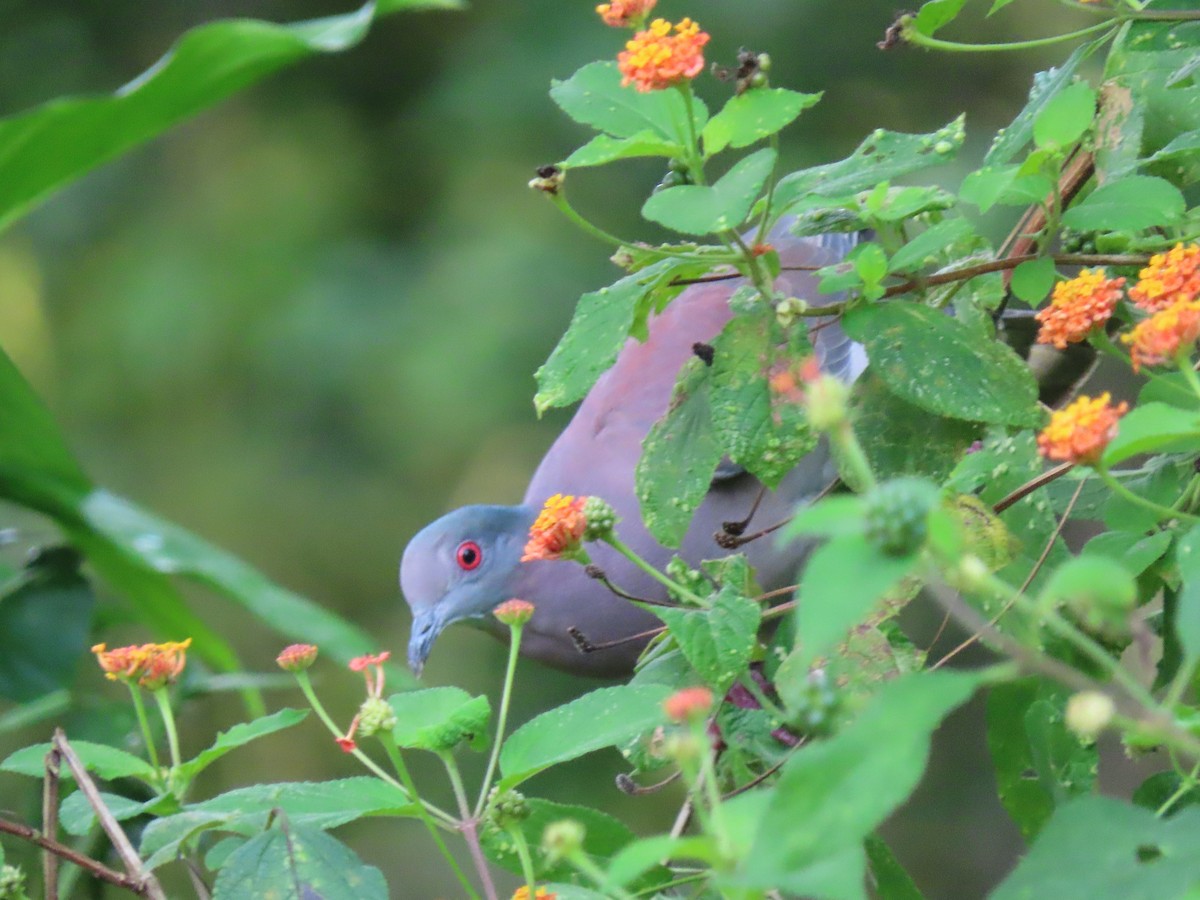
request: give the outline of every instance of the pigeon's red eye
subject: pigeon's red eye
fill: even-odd
[[[458,546],[456,553],[456,560],[461,569],[469,571],[478,567],[482,561],[482,552],[478,544],[472,541],[465,541]]]

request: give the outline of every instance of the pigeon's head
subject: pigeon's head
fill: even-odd
[[[523,506],[472,505],[460,508],[429,524],[414,537],[405,549],[400,566],[400,587],[414,617],[408,651],[409,666],[419,674],[437,637],[448,624],[465,620],[483,620],[499,604],[517,595],[523,569],[520,560],[536,510]]]

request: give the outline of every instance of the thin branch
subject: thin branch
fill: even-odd
[[[566,630],[580,653],[591,653],[620,646],[656,636],[663,633],[667,630],[666,626],[661,626],[613,640],[600,643],[592,643],[581,630],[574,626],[569,626]]]
[[[993,513],[1000,514],[1036,490],[1064,475],[1074,467],[1074,463],[1066,462],[1052,468],[1022,485],[993,505]]]
[[[56,838],[58,833],[58,812],[60,789],[61,755],[57,749],[52,747],[47,753],[44,762],[45,772],[43,787],[42,832],[52,838]],[[59,879],[58,856],[45,847],[42,854],[43,888],[46,900],[59,900]]]
[[[122,828],[105,804],[88,772],[70,745],[62,728],[54,730],[53,744],[68,764],[79,788],[83,792],[102,827],[125,866],[127,872],[144,887],[144,895],[154,900],[166,900],[166,895],[153,873],[145,870],[144,864]]]
[[[677,770],[658,783],[647,785],[639,785],[627,773],[620,773],[616,776],[615,781],[617,788],[623,793],[630,796],[642,796],[656,793],[677,780],[681,777],[681,771]]]
[[[80,867],[94,876],[140,896],[147,896],[146,886],[132,876],[116,871],[66,845],[45,836],[35,829],[27,825],[0,818],[0,833],[5,833],[26,841]]]
[[[680,604],[668,601],[647,598],[633,595],[614,585],[609,579],[603,569],[593,564],[588,564],[585,568],[585,573],[591,578],[600,582],[614,594],[619,597],[634,602],[654,606],[673,608],[679,608]]]

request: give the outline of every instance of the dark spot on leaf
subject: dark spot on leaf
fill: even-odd
[[[1138,861],[1144,863],[1152,862],[1162,857],[1162,853],[1161,849],[1153,845],[1142,845],[1137,848],[1136,854]]]

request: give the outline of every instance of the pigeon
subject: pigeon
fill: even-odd
[[[812,501],[836,479],[836,469],[824,439],[767,493],[753,474],[723,459],[678,551],[660,545],[644,527],[635,493],[635,470],[647,432],[666,413],[679,370],[693,354],[704,352],[732,315],[729,300],[744,279],[690,285],[660,314],[650,320],[645,341],[629,338],[612,366],[596,383],[539,465],[520,505],[468,505],[446,514],[418,532],[404,550],[399,573],[401,589],[414,617],[407,661],[419,675],[438,635],[451,623],[468,622],[504,639],[511,633],[490,614],[498,604],[515,597],[532,603],[536,609],[522,633],[521,653],[559,669],[604,679],[628,675],[660,620],[612,589],[653,602],[668,600],[665,588],[604,543],[588,544],[591,561],[606,578],[596,579],[579,563],[567,560],[521,560],[530,528],[547,498],[556,494],[600,497],[616,510],[620,539],[660,571],[676,553],[690,565],[728,554],[713,539],[725,522],[746,520],[752,511],[755,528],[780,523],[801,504]],[[769,237],[785,268],[775,284],[785,295],[805,298],[810,304],[835,302],[838,296],[818,295],[811,269],[839,262],[858,240],[856,233],[799,238],[778,227]],[[764,591],[793,583],[811,544],[763,539],[742,546]],[[862,347],[848,338],[834,319],[815,318],[814,352],[823,371],[851,383],[868,363]]]

